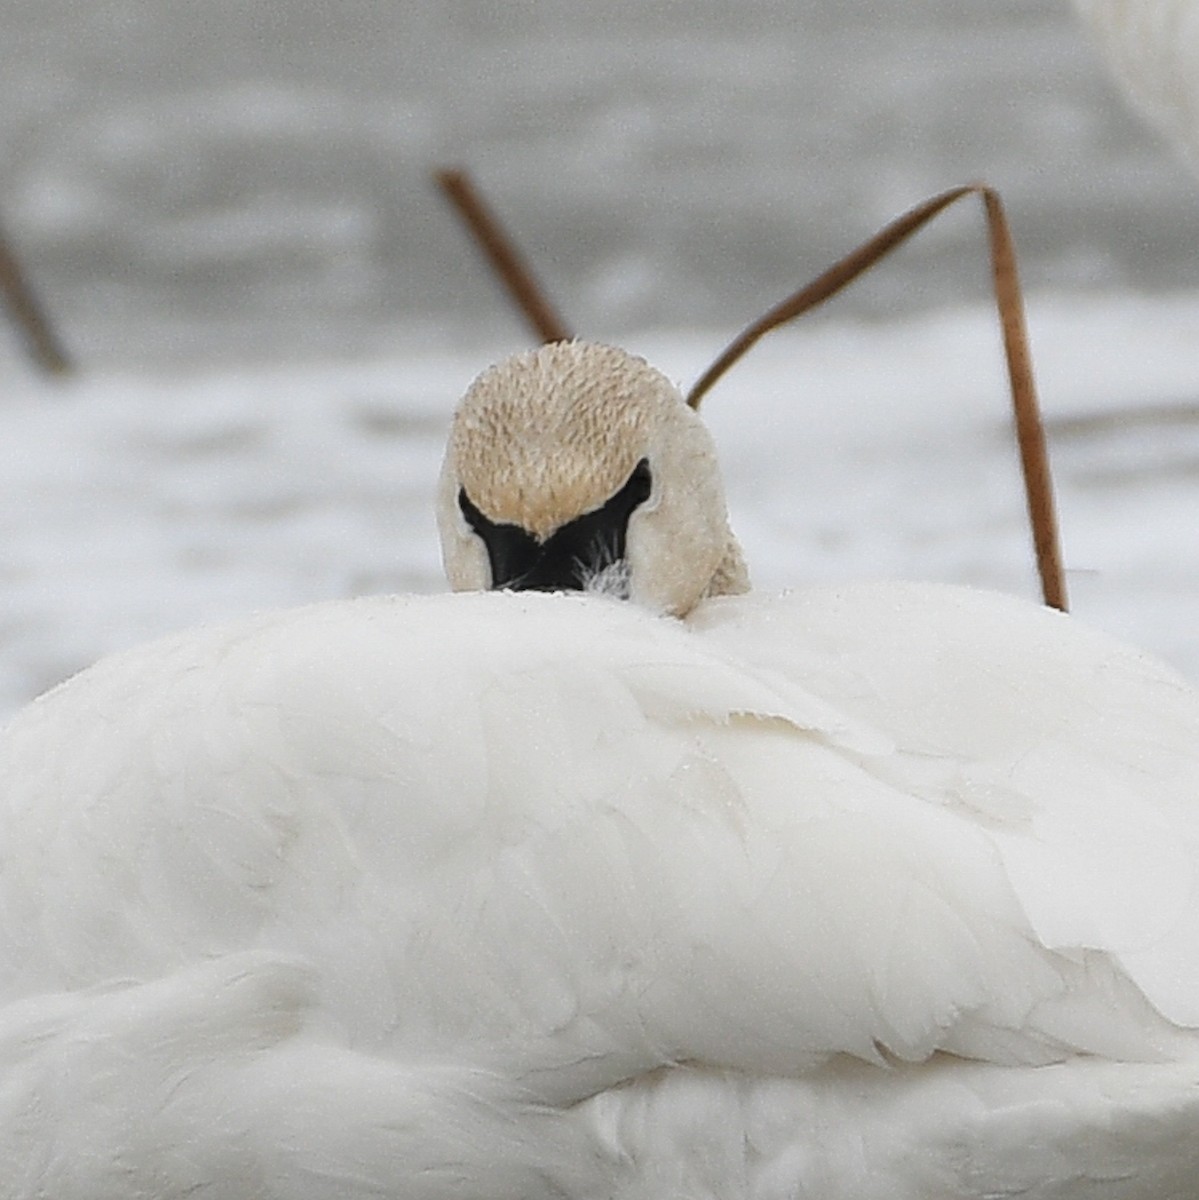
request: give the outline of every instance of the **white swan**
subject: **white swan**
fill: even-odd
[[[1075,7],[1089,28],[1133,104],[1178,150],[1194,170],[1199,171],[1199,4],[1194,0],[1074,0]]]
[[[619,351],[573,343],[522,356],[486,373],[462,402],[447,454],[439,503],[447,568],[457,588],[586,586],[639,600],[515,590],[339,602],[193,631],[103,661],[25,709],[0,746],[0,1198],[218,1197],[312,1200],[597,1197],[840,1200],[1016,1197],[1139,1200],[1196,1196],[1199,1165],[1199,698],[1165,667],[1060,615],[1006,598],[949,587],[881,584],[748,596],[710,445],[700,423],[658,373]]]

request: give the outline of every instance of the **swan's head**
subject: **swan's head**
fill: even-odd
[[[484,372],[467,391],[455,415],[441,477],[438,510],[444,565],[454,590],[583,590],[622,596],[656,611],[685,615],[704,596],[743,591],[748,587],[741,553],[729,529],[722,483],[711,437],[674,385],[647,363],[616,348],[583,342],[560,342],[506,360]]]

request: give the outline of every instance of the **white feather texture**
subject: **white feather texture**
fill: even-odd
[[[1195,1196],[1199,1148],[1199,699],[1165,667],[1066,618],[1013,600],[936,585],[863,585],[705,601],[685,623],[604,598],[500,593],[366,599],[261,616],[171,639],[103,661],[27,708],[0,744],[0,1197],[66,1200],[197,1197],[330,1198],[662,1197],[853,1200],[1012,1196],[1120,1200]]]
[[[554,346],[494,367],[466,395],[442,470],[439,521],[454,586],[577,587],[591,594],[487,593],[361,600],[269,614],[185,634],[103,661],[28,707],[0,740],[0,1200],[684,1200],[1157,1200],[1194,1196],[1199,1162],[1199,697],[1166,668],[1061,616],[1004,598],[945,587],[887,584],[754,597],[727,516],[711,440],[668,380],[622,351],[578,343]]]

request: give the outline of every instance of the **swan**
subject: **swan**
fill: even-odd
[[[1199,171],[1199,5],[1193,0],[1074,0],[1074,5],[1135,108],[1172,144],[1194,171]]]
[[[1199,1157],[1199,696],[1165,665],[1063,615],[1008,597],[946,585],[877,583],[755,594],[730,527],[711,438],[668,380],[641,360],[611,347],[566,342],[514,357],[479,376],[456,410],[439,485],[438,515],[451,594],[366,597],[262,614],[179,634],[102,660],[23,709],[0,739],[0,1198],[234,1198],[916,1200],[1017,1196],[1041,1200],[1141,1200],[1195,1196]]]

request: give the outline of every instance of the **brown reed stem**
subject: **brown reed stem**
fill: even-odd
[[[45,311],[39,303],[17,257],[0,231],[0,289],[11,317],[18,330],[34,364],[49,375],[64,375],[73,371],[73,366]]]
[[[552,305],[524,259],[464,170],[447,168],[435,171],[436,184],[454,207],[484,254],[508,294],[520,310],[528,325],[543,342],[570,340],[573,335]]]
[[[945,191],[908,211],[798,291],[789,296],[740,333],[701,376],[689,391],[686,402],[694,409],[715,383],[767,333],[831,298],[957,200],[972,195],[982,196],[988,225],[993,288],[1000,321],[1026,499],[1044,604],[1066,612],[1068,606],[1047,444],[1032,371],[1025,315],[1013,241],[1000,196],[985,184],[970,184]]]

